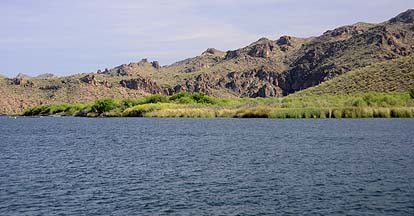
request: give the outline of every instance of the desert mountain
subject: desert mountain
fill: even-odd
[[[165,66],[161,66],[156,60],[151,62],[146,59],[133,63],[125,64],[109,69],[101,69],[93,73],[79,74],[65,77],[43,76],[34,78],[22,75],[12,79],[0,77],[0,113],[17,113],[31,105],[61,102],[72,102],[87,101],[103,97],[138,97],[149,93],[171,94],[182,91],[195,92],[203,92],[211,95],[225,97],[256,97],[281,96],[293,93],[314,86],[350,71],[371,65],[413,54],[414,50],[414,10],[410,9],[385,22],[377,24],[359,23],[341,27],[327,31],[318,37],[306,38],[298,38],[291,36],[283,36],[276,40],[262,38],[245,47],[236,50],[222,51],[212,48],[207,49],[198,56]],[[364,73],[373,73],[373,70],[365,70]],[[404,88],[395,88],[402,91]]]

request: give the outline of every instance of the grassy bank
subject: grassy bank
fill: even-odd
[[[283,98],[234,98],[230,99],[216,98],[197,93],[193,94],[185,93],[179,93],[171,96],[155,95],[151,95],[143,98],[135,99],[130,98],[121,100],[109,99],[102,99],[88,103],[66,104],[55,104],[38,106],[30,108],[24,111],[23,115],[27,116],[48,115],[76,116],[91,117],[164,117],[194,117],[211,118],[215,117],[238,118],[365,118],[414,117],[414,95],[407,92],[400,92],[398,93],[361,93],[337,95],[314,95],[302,96],[294,94]]]

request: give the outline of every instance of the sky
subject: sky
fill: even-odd
[[[211,0],[99,0],[0,0],[0,74],[13,77],[20,73],[34,76],[45,73],[64,75],[95,71],[147,58],[151,61],[157,60],[164,65],[198,55],[211,46],[221,50],[231,50],[245,46],[262,37],[276,39],[283,35],[290,35],[300,37],[318,36],[327,30],[361,21],[376,23],[385,21],[410,8],[414,8],[414,1],[410,0]]]

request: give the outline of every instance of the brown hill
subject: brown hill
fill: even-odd
[[[0,113],[16,113],[31,105],[61,102],[71,102],[86,101],[104,97],[138,97],[145,94],[154,93],[171,94],[182,91],[197,92],[203,92],[211,95],[225,97],[252,97],[281,96],[314,86],[350,71],[380,62],[394,59],[412,54],[414,50],[414,9],[404,12],[386,22],[378,24],[358,23],[328,31],[318,37],[310,38],[297,38],[285,35],[277,40],[263,38],[245,47],[225,52],[210,48],[198,56],[165,66],[161,66],[157,61],[150,62],[145,59],[135,63],[124,64],[111,69],[99,70],[95,73],[81,74],[64,77],[34,77],[20,76],[12,79],[0,77]]]

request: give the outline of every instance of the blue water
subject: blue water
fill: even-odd
[[[13,118],[0,117],[0,215],[299,215],[414,215],[414,119],[363,119],[317,120],[235,119],[166,119],[120,118],[97,119],[79,118]]]

